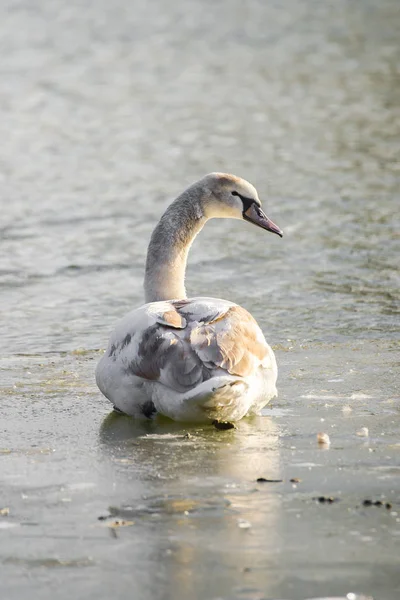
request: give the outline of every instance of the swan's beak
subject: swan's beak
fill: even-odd
[[[249,208],[243,213],[243,218],[248,221],[268,231],[270,231],[282,237],[283,233],[281,229],[269,219],[258,205],[254,201]]]

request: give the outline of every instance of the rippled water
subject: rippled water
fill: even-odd
[[[4,598],[38,597],[135,598],[285,598],[293,600],[358,591],[390,600],[400,596],[399,535],[399,404],[398,393],[400,121],[400,14],[396,0],[337,2],[298,1],[136,2],[7,0],[0,5],[0,183],[0,368],[1,376],[0,508],[10,508],[0,518],[0,585]],[[282,240],[239,222],[217,221],[208,224],[192,249],[187,283],[190,294],[226,297],[243,305],[254,314],[274,347],[280,369],[279,398],[261,419],[241,422],[234,433],[195,428],[187,440],[181,427],[167,422],[145,425],[108,415],[109,406],[94,386],[93,369],[115,320],[142,301],[143,266],[149,234],[166,205],[193,180],[214,169],[242,175],[256,185],[268,215],[285,230]],[[315,447],[318,430],[328,431],[333,442],[328,450]],[[392,510],[361,505],[368,498],[392,503]],[[324,494],[341,498],[330,506],[312,500]],[[257,485],[258,476],[284,479],[283,483]],[[365,425],[370,430],[368,439],[355,435]],[[117,519],[129,525],[107,528]]]

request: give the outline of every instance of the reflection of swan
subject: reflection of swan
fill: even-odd
[[[100,430],[100,447],[105,456],[117,461],[123,471],[127,468],[132,474],[131,463],[140,466],[139,480],[142,473],[148,478],[149,473],[158,472],[162,479],[179,479],[179,489],[193,481],[199,482],[200,471],[205,477],[219,476],[220,481],[236,480],[241,483],[246,482],[253,484],[259,476],[267,473],[271,478],[278,477],[280,468],[278,456],[279,448],[279,430],[275,422],[267,417],[255,417],[239,423],[236,430],[220,432],[208,426],[185,426],[167,419],[158,417],[156,421],[133,420],[126,416],[112,413],[103,420]]]
[[[158,415],[156,420],[134,420],[116,412],[112,412],[106,416],[101,425],[100,432],[100,438],[102,443],[121,443],[127,440],[132,440],[136,438],[142,437],[155,432],[160,433],[177,433],[182,432],[182,425]]]
[[[273,418],[266,416],[239,421],[237,430],[220,432],[209,426],[183,426],[170,420],[141,422],[113,413],[103,421],[100,432],[101,465],[106,474],[108,491],[111,479],[114,483],[112,517],[135,522],[131,528],[122,532],[124,564],[141,564],[150,577],[135,593],[135,597],[148,597],[145,591],[155,585],[163,590],[162,597],[180,600],[191,598],[242,597],[234,593],[226,595],[236,585],[262,588],[263,597],[274,597],[268,592],[274,585],[268,568],[276,559],[281,543],[280,534],[282,502],[280,494],[281,484],[257,485],[256,477],[263,476],[279,479],[282,474],[279,455],[281,431]],[[248,521],[251,529],[242,529],[240,525]],[[243,574],[244,567],[254,568],[252,572]],[[133,572],[136,583],[143,580]]]
[[[128,314],[117,326],[111,337],[108,348],[97,368],[96,378],[100,391],[121,411],[132,416],[149,417],[158,412],[177,421],[206,422],[214,419],[236,421],[248,414],[257,414],[276,394],[277,367],[274,354],[253,317],[244,308],[225,300],[204,297],[187,299],[184,284],[187,255],[193,240],[208,219],[217,217],[244,219],[266,230],[282,235],[281,230],[262,212],[256,189],[245,180],[228,174],[212,173],[190,187],[170,205],[153,233],[148,250],[145,280],[146,304]]]

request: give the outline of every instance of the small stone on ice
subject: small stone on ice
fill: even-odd
[[[362,437],[368,437],[369,435],[369,431],[367,427],[362,427],[361,429],[357,431],[357,436]]]
[[[251,523],[248,521],[244,519],[238,519],[237,524],[238,522],[238,527],[244,529],[250,529],[251,527]]]
[[[318,444],[325,445],[327,446],[330,445],[330,439],[328,434],[327,433],[319,432],[317,435],[317,440]]]

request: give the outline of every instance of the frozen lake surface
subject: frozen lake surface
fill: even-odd
[[[397,0],[313,1],[164,1],[8,0],[0,5],[0,183],[0,403],[0,588],[2,600],[97,599],[301,600],[318,597],[345,597],[350,591],[381,600],[400,598],[400,481],[399,296],[400,14]],[[286,232],[283,240],[239,222],[218,220],[207,225],[191,251],[187,284],[190,294],[224,297],[243,305],[255,316],[277,355],[279,396],[261,417],[239,421],[236,431],[217,431],[212,427],[187,427],[164,420],[142,424],[114,414],[94,384],[94,369],[116,319],[141,302],[144,259],[150,233],[167,204],[190,183],[211,170],[234,172],[256,185],[267,214]],[[316,444],[318,431],[330,435],[330,447]]]

